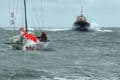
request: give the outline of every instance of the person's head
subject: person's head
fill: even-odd
[[[21,27],[19,30],[21,35],[23,35],[25,31],[24,28],[25,27]]]
[[[42,32],[42,35],[46,35],[46,33],[44,32]]]
[[[22,32],[24,32],[24,30],[25,32],[24,27],[20,27],[19,31]]]

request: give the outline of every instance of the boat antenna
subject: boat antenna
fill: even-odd
[[[27,17],[26,6],[26,0],[24,0],[24,8],[25,20],[25,27],[26,33],[28,31],[27,28]]]
[[[81,16],[83,16],[83,6],[81,6]]]

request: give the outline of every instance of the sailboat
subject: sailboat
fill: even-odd
[[[73,30],[78,31],[89,31],[90,24],[87,20],[85,16],[83,14],[83,7],[81,7],[81,15],[76,17],[76,20],[73,24]]]
[[[20,30],[21,34],[8,39],[9,40],[4,43],[7,44],[11,46],[13,48],[11,49],[18,50],[33,50],[31,51],[36,50],[46,49],[49,45],[49,41],[40,41],[38,37],[35,35],[34,31],[30,31],[28,30],[27,19],[26,3],[26,0],[24,0],[24,11],[25,19],[24,17],[25,21],[25,30],[24,27],[21,27]]]

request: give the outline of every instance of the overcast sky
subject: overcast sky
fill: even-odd
[[[84,13],[86,17],[87,17],[90,22],[93,22],[98,24],[101,26],[120,26],[120,0],[26,0],[27,2],[27,9],[28,25],[31,26],[48,26],[52,27],[56,26],[65,27],[71,27],[73,23],[75,20],[76,16],[80,15],[81,6],[85,7],[84,8]],[[16,26],[18,26],[19,27],[24,25],[24,21],[23,6],[23,0],[1,0],[0,5],[0,26],[5,27],[10,25],[9,20],[10,22],[10,12],[14,11],[15,17]]]

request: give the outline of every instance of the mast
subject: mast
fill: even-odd
[[[24,14],[25,18],[25,27],[26,33],[28,31],[27,28],[28,27],[27,24],[27,17],[26,6],[26,0],[24,0],[24,12],[25,16]]]
[[[81,16],[83,16],[83,6],[81,6]]]

